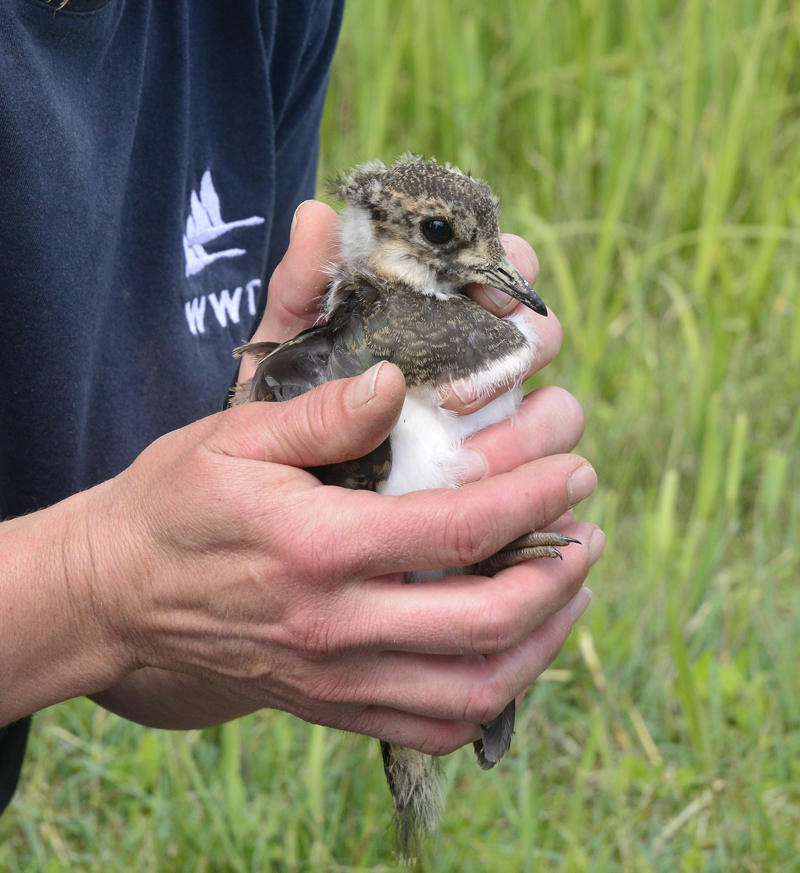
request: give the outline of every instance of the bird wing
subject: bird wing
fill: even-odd
[[[379,360],[366,347],[364,324],[357,311],[358,302],[355,294],[346,299],[321,322],[283,343],[252,343],[237,349],[237,356],[250,355],[259,361],[249,389],[238,392],[236,403],[246,400],[272,402],[289,400],[332,380],[360,375]],[[365,457],[331,465],[308,468],[322,483],[358,490],[374,490],[388,478],[391,467],[391,446],[388,438]]]
[[[251,385],[248,400],[269,401],[279,401],[288,400],[307,392],[329,380],[328,375],[332,341],[322,325],[303,332],[293,339],[281,344],[273,343],[251,343],[238,350],[236,354],[253,356],[258,362]]]
[[[363,321],[359,316],[357,296],[353,293],[316,325],[301,332],[293,338],[283,343],[264,342],[247,344],[236,350],[237,357],[250,356],[258,361],[247,400],[281,401],[291,399],[331,380],[359,375],[378,361],[365,345],[365,331]]]

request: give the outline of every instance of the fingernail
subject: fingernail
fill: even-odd
[[[290,229],[290,240],[293,235],[297,226],[298,220],[298,214],[305,204],[311,202],[310,200],[305,200],[299,204],[294,213]]]
[[[571,602],[570,607],[571,620],[573,624],[581,617],[588,607],[592,599],[592,593],[590,589],[586,587],[582,587],[578,593]]]
[[[604,532],[598,528],[593,531],[588,544],[590,565],[594,564],[602,554],[604,550],[606,542],[606,538]]]
[[[567,485],[569,504],[570,508],[574,506],[581,501],[593,493],[597,484],[597,478],[596,473],[590,464],[584,464],[578,468],[569,476]]]
[[[356,380],[351,389],[350,396],[350,402],[351,408],[356,409],[368,403],[376,395],[376,384],[379,372],[385,362],[381,361],[366,371]]]
[[[499,310],[511,309],[512,305],[516,305],[516,301],[509,295],[503,292],[498,289],[488,285],[483,285],[486,294]]]
[[[468,382],[464,381],[451,383],[451,389],[453,393],[464,406],[468,406],[476,400],[477,396]]]
[[[485,457],[482,452],[469,446],[465,451],[462,456],[463,467],[461,471],[464,483],[480,481],[488,475],[488,466]]]

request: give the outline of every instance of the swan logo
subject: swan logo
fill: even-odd
[[[192,190],[190,200],[190,212],[187,218],[183,244],[185,256],[185,274],[187,278],[200,274],[204,269],[217,260],[236,258],[246,254],[246,248],[234,247],[208,252],[205,246],[218,240],[236,229],[264,224],[264,217],[255,215],[234,221],[224,221],[221,214],[220,200],[213,183],[210,170],[206,170],[201,180],[199,192]],[[209,302],[218,323],[223,328],[239,323],[242,305],[246,304],[250,316],[256,315],[256,295],[262,284],[261,278],[254,278],[233,290],[225,289],[195,297],[184,304],[185,315],[190,332],[195,336],[206,333],[206,303]]]
[[[206,170],[201,180],[199,195],[193,189],[190,200],[190,212],[186,222],[186,231],[183,237],[183,243],[186,260],[185,274],[187,278],[200,272],[208,265],[219,259],[237,257],[247,253],[244,248],[230,248],[208,254],[203,246],[238,228],[264,224],[264,217],[258,216],[228,222],[222,221],[219,197],[214,187],[210,170]]]

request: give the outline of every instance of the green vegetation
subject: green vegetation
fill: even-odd
[[[529,238],[542,260],[538,290],[564,324],[564,345],[559,359],[537,381],[564,385],[581,399],[589,422],[581,449],[600,472],[599,492],[580,512],[604,526],[610,546],[589,580],[596,598],[559,659],[524,702],[512,755],[491,774],[480,773],[467,749],[444,760],[450,794],[443,830],[420,865],[422,871],[732,871],[774,873],[800,870],[800,72],[800,5],[777,1],[509,0],[499,3],[350,0],[323,130],[323,176],[377,156],[388,161],[408,150],[450,161],[490,181],[503,203],[504,228]],[[383,783],[377,743],[308,726],[280,713],[265,712],[220,729],[187,735],[147,732],[79,700],[38,716],[23,791],[0,823],[0,869],[11,871],[382,871],[392,869],[389,796]]]

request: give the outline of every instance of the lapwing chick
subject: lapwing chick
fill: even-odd
[[[541,316],[548,315],[544,303],[507,257],[498,234],[498,201],[487,186],[454,168],[408,155],[389,168],[377,161],[360,166],[338,182],[336,193],[343,202],[340,264],[333,268],[319,323],[283,344],[259,343],[243,347],[238,353],[254,356],[258,363],[254,379],[238,388],[234,402],[288,400],[333,379],[358,375],[383,359],[400,367],[407,383],[407,396],[397,426],[385,442],[363,459],[312,470],[324,484],[397,495],[425,488],[458,487],[466,438],[515,414],[523,395],[519,386],[533,362],[539,341],[531,322],[517,314],[498,319],[463,294],[468,282],[496,286]],[[406,860],[415,858],[423,833],[435,829],[442,806],[441,778],[434,759],[419,752],[381,742],[384,767],[397,815],[398,849]],[[475,567],[408,574],[409,583],[465,573],[488,575],[533,557],[561,557],[558,549],[576,541],[553,533],[531,532]],[[480,767],[490,770],[508,750],[514,729],[515,704],[512,700],[500,715],[482,727],[482,738],[474,744]],[[504,392],[474,414],[458,416],[440,407],[444,388],[456,380],[464,384],[472,397]]]

